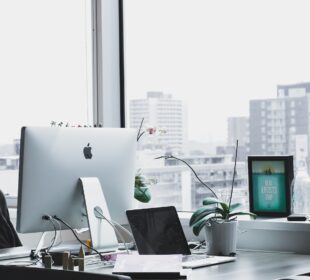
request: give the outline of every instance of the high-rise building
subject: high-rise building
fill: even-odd
[[[299,83],[301,84],[285,85],[278,86],[277,98],[272,99],[252,100],[250,102],[250,119],[249,117],[250,138],[249,145],[251,154],[295,154],[296,150],[296,137],[300,135],[307,135],[309,140],[309,127],[310,123],[309,118],[310,87],[310,83]]]
[[[156,136],[156,138],[146,140],[142,146],[143,149],[152,149],[150,150],[162,149],[166,152],[176,154],[183,154],[185,143],[187,139],[186,132],[186,114],[184,105],[182,100],[175,99],[169,94],[165,94],[162,92],[147,92],[146,97],[147,98],[130,100],[130,127],[138,128],[143,118],[145,126],[154,127],[157,129],[165,130],[165,133]]]

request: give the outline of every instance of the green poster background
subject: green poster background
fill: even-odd
[[[285,180],[284,161],[253,161],[252,165],[253,201],[253,210],[260,212],[286,212],[286,199]]]
[[[257,173],[253,173],[253,201],[254,211],[265,212],[284,212],[286,209],[285,178],[283,173],[277,173],[267,174]]]

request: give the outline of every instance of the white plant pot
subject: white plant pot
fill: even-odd
[[[213,255],[217,255],[228,256],[236,254],[237,234],[237,221],[230,221],[228,222],[212,222],[211,225],[206,225],[205,227],[206,237],[206,241],[208,250],[208,254]]]

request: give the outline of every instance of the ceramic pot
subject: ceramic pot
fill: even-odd
[[[228,256],[236,254],[237,234],[237,221],[231,221],[227,222],[212,222],[211,225],[206,225],[205,227],[207,247],[208,249],[208,254],[213,255],[217,255]]]

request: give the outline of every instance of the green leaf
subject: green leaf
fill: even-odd
[[[228,204],[224,202],[220,202],[220,204],[223,210],[227,213],[229,212],[229,208]]]
[[[229,217],[243,215],[248,215],[254,218],[256,218],[257,215],[253,213],[245,211],[241,211],[239,212],[231,212],[229,215]]]
[[[216,213],[215,208],[210,209],[207,205],[196,210],[191,217],[189,224],[191,226],[200,220],[204,217],[211,213]]]
[[[208,215],[203,218],[194,224],[193,225],[193,231],[194,235],[198,236],[203,227],[204,227],[209,220],[216,217],[218,218],[222,218],[222,215],[216,213],[212,213]]]
[[[215,204],[221,203],[223,202],[218,199],[214,197],[209,197],[203,200],[203,205],[206,205],[204,206]]]
[[[150,201],[151,199],[151,194],[148,188],[149,187],[135,187],[134,194],[135,199],[136,199],[141,202],[146,203]]]
[[[227,212],[228,212],[229,207],[228,207],[227,203],[224,202],[216,198],[212,197],[209,197],[203,200],[203,205],[207,206],[209,205],[220,204],[224,211]]]
[[[240,203],[233,203],[235,204],[231,204],[229,211],[231,212],[241,207],[243,205]]]
[[[222,209],[217,207],[212,209],[211,209],[207,207],[203,207],[201,208],[200,208],[194,212],[190,220],[189,225],[192,226],[201,220],[203,220],[205,216],[207,216],[210,214],[214,214],[212,215],[219,214],[220,214],[222,218],[225,218],[225,211]]]

